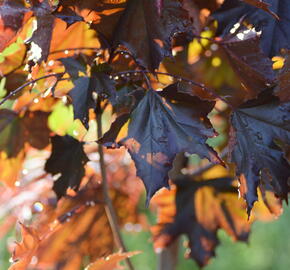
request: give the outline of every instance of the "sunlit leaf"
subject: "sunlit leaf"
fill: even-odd
[[[116,253],[104,258],[101,258],[89,265],[84,269],[87,270],[100,270],[105,269],[110,270],[114,270],[118,268],[118,263],[126,259],[135,255],[139,254],[139,252],[128,252],[126,253]]]
[[[123,13],[118,23],[114,38],[114,46],[116,47],[121,44],[127,47],[141,65],[152,70],[158,68],[160,63],[164,57],[171,56],[171,42],[174,35],[178,33],[190,31],[190,23],[186,11],[182,9],[181,5],[178,1],[168,0],[163,0],[163,5],[159,15],[154,0],[145,1],[143,0],[129,0]]]

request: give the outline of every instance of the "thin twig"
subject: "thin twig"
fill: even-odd
[[[148,89],[152,89],[152,86],[150,81],[147,75],[149,72],[142,67],[138,62],[136,58],[129,52],[124,50],[117,50],[113,55],[113,57],[118,54],[124,54],[129,56],[140,69],[141,70],[137,72],[143,73],[142,74],[145,80],[146,85]]]
[[[65,73],[55,73],[51,74],[45,75],[31,81],[27,82],[11,92],[4,98],[0,101],[0,106],[4,103],[10,98],[13,96],[14,96],[23,89],[27,86],[28,86],[35,83],[36,82],[43,79],[55,76],[55,77],[59,76]]]
[[[152,86],[150,81],[145,71],[143,71],[142,74],[145,79],[146,85],[149,90],[152,89]]]
[[[85,50],[100,51],[102,50],[100,48],[90,47],[80,47],[78,48],[69,48],[58,50],[53,51],[48,54],[52,55],[50,54],[63,53],[61,52],[65,53],[67,51],[72,51]]]
[[[103,147],[100,143],[98,146],[98,150],[100,158],[100,165],[102,180],[102,187],[105,203],[105,209],[114,237],[116,243],[119,249],[123,252],[127,252],[124,242],[121,235],[120,229],[119,229],[117,216],[111,199],[109,195],[109,190],[106,169],[106,165],[104,160],[104,156]],[[100,103],[100,99],[98,99],[97,102],[97,122],[98,138],[101,138],[103,134],[102,129],[101,112]],[[134,270],[134,268],[129,258],[126,258],[126,262],[128,267],[130,270]]]
[[[216,98],[219,99],[224,102],[233,110],[234,110],[233,106],[224,98],[219,95],[213,90],[205,86],[204,84],[196,82],[190,79],[177,75],[169,73],[163,72],[154,71],[155,74],[166,75],[164,76],[169,76],[178,80],[179,81],[183,81],[188,83],[189,84],[194,85],[201,88],[209,93]],[[127,71],[115,73],[114,76],[119,75],[126,74],[143,73],[141,74],[148,73],[154,73],[147,70],[146,71],[142,70],[135,70],[133,71]]]

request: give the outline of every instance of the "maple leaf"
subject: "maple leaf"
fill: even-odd
[[[275,90],[274,93],[274,94],[278,96],[281,102],[289,102],[290,100],[290,93],[289,89],[290,79],[290,51],[287,51],[286,58],[283,67],[279,72],[278,77],[278,85]]]
[[[163,3],[162,8],[159,13],[155,0],[129,0],[127,3],[126,8],[119,21],[114,35],[113,46],[115,49],[120,44],[126,47],[136,59],[139,64],[151,70],[158,68],[160,63],[164,57],[171,56],[171,43],[173,36],[179,33],[190,32],[190,23],[187,12],[182,8],[179,1],[167,0],[162,1]]]
[[[240,20],[248,22],[254,26],[257,31],[262,31],[261,38],[261,46],[265,54],[271,57],[278,54],[282,48],[290,49],[290,8],[288,0],[268,0],[267,2],[269,5],[272,12],[276,14],[280,18],[278,20],[268,13],[261,9],[237,0],[226,0],[223,4],[220,9],[213,14],[213,17],[219,21],[217,34],[226,35],[233,27],[237,23],[241,24]]]
[[[48,268],[57,268],[77,270],[81,268],[82,263],[85,256],[93,261],[100,257],[111,253],[114,247],[114,243],[110,226],[105,211],[103,203],[99,202],[102,200],[102,193],[99,185],[93,185],[89,184],[82,189],[74,196],[67,196],[62,198],[58,203],[56,208],[52,205],[47,205],[46,210],[38,220],[36,225],[39,230],[43,231],[42,234],[46,234],[46,231],[54,227],[56,222],[58,225],[47,238],[43,240],[36,253],[39,265],[44,265]],[[71,246],[78,247],[71,249]]]
[[[89,108],[96,108],[96,97],[94,97],[94,94],[99,94],[102,99],[107,98],[113,103],[115,102],[116,93],[114,80],[109,77],[108,72],[108,66],[104,64],[96,65],[94,64],[91,68],[91,73],[90,77],[87,76],[79,77],[80,72],[87,74],[86,69],[86,65],[80,57],[78,59],[70,58],[63,58],[59,60],[64,64],[66,71],[71,77],[73,79],[74,87],[69,93],[69,95],[72,99],[72,102],[74,110],[74,119],[80,119],[88,128],[88,120]]]
[[[279,104],[278,98],[263,93],[257,100],[250,101],[244,104],[234,111],[232,115],[231,122],[233,130],[232,137],[233,146],[232,155],[232,161],[237,165],[237,174],[243,187],[244,195],[248,205],[248,213],[250,213],[254,203],[258,199],[257,194],[257,187],[261,184],[260,175],[261,171],[267,171],[270,175],[270,180],[265,179],[263,180],[270,183],[275,194],[279,197],[286,200],[290,189],[287,181],[290,176],[290,167],[288,162],[285,158],[282,151],[278,146],[280,141],[289,144],[290,140],[290,103],[285,103]]]
[[[201,267],[207,264],[210,258],[215,255],[215,249],[219,242],[217,235],[217,231],[222,227],[231,236],[236,240],[241,240],[246,241],[248,237],[250,228],[250,224],[247,220],[243,202],[237,198],[237,190],[232,184],[232,178],[220,178],[203,181],[193,181],[189,179],[178,179],[175,183],[177,188],[175,197],[175,201],[168,202],[157,199],[160,206],[159,222],[155,228],[153,226],[155,248],[162,248],[172,243],[176,238],[182,234],[186,234],[189,240],[190,253],[190,257],[196,261]],[[176,209],[169,210],[172,203],[176,205]]]
[[[82,178],[85,172],[84,165],[87,163],[88,159],[83,149],[83,143],[80,142],[69,136],[55,136],[51,138],[52,146],[52,151],[51,155],[44,166],[46,171],[55,175],[60,173],[61,175],[54,183],[53,189],[59,198],[66,194],[67,188],[78,189]]]
[[[86,184],[74,195],[67,195],[63,197],[56,203],[48,192],[41,194],[42,210],[33,222],[33,227],[41,240],[38,244],[36,249],[31,249],[29,254],[23,254],[22,260],[31,264],[34,268],[53,269],[62,268],[60,269],[79,270],[84,263],[94,262],[103,256],[107,256],[113,252],[115,246],[110,224],[105,211],[102,187],[99,183],[101,177],[98,173],[90,168],[86,172],[85,179]],[[136,189],[131,185],[126,184],[132,172],[128,170],[128,164],[125,164],[116,171],[108,167],[107,173],[109,178],[118,180],[110,185],[110,193],[113,204],[117,212],[119,225],[122,225],[128,222],[136,222],[134,215],[136,215],[139,198],[133,199],[132,197],[136,196]],[[109,156],[115,160],[123,160],[124,155],[124,151],[110,151]],[[28,256],[37,258],[37,260],[29,260]],[[24,234],[23,238],[28,240]]]
[[[140,253],[141,252],[134,251],[136,252],[117,253],[112,254],[104,258],[101,258],[92,263],[85,268],[85,270],[104,270],[102,269],[111,270],[116,270],[114,269],[118,268],[118,263],[127,258],[129,258]]]
[[[217,235],[218,229],[223,229],[235,240],[247,241],[251,224],[257,220],[269,221],[281,214],[282,205],[274,198],[272,193],[263,194],[263,202],[260,201],[254,208],[252,216],[248,221],[245,210],[246,205],[244,201],[238,198],[237,194],[236,181],[230,177],[207,179],[208,175],[217,175],[222,174],[229,175],[228,171],[219,166],[215,166],[200,177],[183,176],[175,181],[170,190],[162,189],[153,199],[153,205],[157,206],[158,215],[157,218],[157,224],[151,227],[155,249],[161,249],[170,245],[178,237],[182,234],[186,234],[189,240],[190,253],[190,257],[196,261],[201,267],[207,264],[210,258],[215,255],[215,249],[219,242]],[[270,209],[274,214],[269,213]]]
[[[124,145],[128,150],[135,163],[137,170],[137,174],[144,182],[147,192],[147,204],[157,190],[163,187],[168,187],[168,172],[172,167],[172,163],[177,153],[185,151],[198,154],[202,158],[206,158],[215,163],[222,163],[214,150],[205,143],[208,137],[216,136],[206,115],[213,109],[214,102],[200,100],[199,98],[187,93],[179,91],[178,84],[173,84],[164,89],[162,92],[156,92],[150,89],[131,113],[127,137],[121,140],[119,144]],[[106,143],[117,144],[109,140],[116,136],[115,126],[114,122],[112,127],[104,136],[101,142]],[[114,136],[110,136],[113,132]]]
[[[260,48],[260,39],[253,30],[246,32],[240,34],[244,38],[242,40],[237,37],[239,34],[231,36],[230,36],[220,43],[226,54],[233,69],[241,80],[246,91],[246,99],[251,99],[256,98],[259,93],[273,85],[275,81],[275,74],[272,68],[272,61],[267,57],[263,53]]]
[[[16,248],[15,248],[13,253],[12,258],[15,263],[13,263],[9,269],[10,270],[25,270],[30,264],[34,254],[38,247],[40,243],[40,239],[38,234],[36,230],[32,227],[28,227],[20,223],[21,229],[22,241],[19,243],[16,242]]]

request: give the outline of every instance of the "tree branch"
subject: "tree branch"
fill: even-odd
[[[67,51],[76,51],[81,50],[79,51],[84,50],[90,50],[95,51],[97,52],[102,50],[100,48],[88,47],[80,47],[78,48],[69,48],[58,50],[53,51],[49,53],[50,55],[58,53],[63,53],[61,52],[65,53]]]
[[[233,110],[234,110],[234,107],[224,98],[219,95],[213,90],[205,86],[204,84],[196,82],[192,80],[181,76],[168,73],[155,71],[154,73],[162,75],[169,76],[178,80],[179,81],[183,81],[189,84],[194,85],[201,88],[209,93],[216,98],[223,101],[224,102]],[[153,73],[147,70],[146,71],[142,70],[135,70],[133,71],[127,71],[115,73],[114,76],[123,75],[123,74],[128,75],[126,74],[143,73],[141,74],[148,73]]]
[[[100,167],[102,179],[102,186],[105,203],[105,210],[112,230],[114,237],[116,243],[119,249],[123,252],[127,252],[124,242],[122,238],[118,223],[117,215],[114,208],[112,201],[109,195],[109,190],[106,169],[106,165],[104,160],[104,156],[103,147],[100,143],[98,146],[98,150],[100,158]],[[102,130],[101,109],[100,99],[98,97],[97,103],[97,107],[96,112],[97,118],[98,138],[101,138],[103,134]],[[134,268],[129,258],[126,258],[126,262],[128,267],[130,270],[134,270]]]
[[[33,84],[38,81],[43,79],[55,76],[55,77],[59,76],[65,73],[55,73],[51,74],[45,75],[31,81],[27,82],[16,89],[12,91],[4,98],[0,101],[0,106],[4,103],[10,98],[13,96],[14,96],[23,89],[27,86],[30,86],[28,85]]]

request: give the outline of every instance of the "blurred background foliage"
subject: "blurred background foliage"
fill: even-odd
[[[115,23],[123,6],[117,10],[118,4],[126,1],[115,1],[112,9],[89,12],[86,6],[77,7],[77,11],[89,24],[79,20],[68,27],[64,21],[56,17],[47,61],[32,65],[25,55],[31,49],[23,42],[32,35],[32,25],[35,18],[30,18],[15,35],[15,39],[0,53],[0,98],[4,98],[26,82],[55,72],[62,73],[62,79],[52,77],[37,81],[27,86],[0,106],[0,110],[3,114],[0,138],[0,180],[6,184],[0,185],[0,270],[7,270],[13,261],[11,257],[17,246],[15,242],[27,237],[32,248],[25,249],[15,261],[29,259],[26,263],[47,263],[63,269],[61,265],[65,265],[65,270],[78,270],[97,258],[108,255],[117,250],[103,205],[100,193],[101,178],[97,139],[96,111],[90,110],[87,130],[79,119],[74,119],[74,109],[71,98],[68,94],[74,86],[59,58],[79,59],[86,60],[85,69],[92,72],[90,64],[108,62],[108,48],[102,46],[96,28],[99,24],[111,27],[107,20],[104,25],[102,19],[113,19]],[[185,206],[193,205],[188,217],[198,216],[191,227],[202,224],[214,235],[216,229],[221,244],[216,248],[216,257],[211,259],[205,270],[286,270],[290,269],[290,208],[284,204],[284,213],[276,220],[280,213],[280,204],[272,194],[267,194],[256,203],[249,222],[247,220],[246,205],[242,198],[238,200],[237,180],[230,182],[231,195],[210,183],[204,197],[202,192],[195,197],[197,192],[188,197]],[[166,228],[166,223],[172,223],[175,216],[175,189],[164,199],[161,191],[156,197],[160,204],[152,203],[149,209],[145,208],[144,186],[136,177],[135,167],[125,150],[105,150],[105,156],[110,192],[119,220],[120,228],[129,251],[140,250],[142,253],[131,258],[136,270],[157,270],[158,253],[153,250],[156,231],[152,233],[152,227],[157,226],[157,230]],[[209,6],[205,16],[200,12],[200,34],[189,42],[173,43],[173,56],[162,61],[157,71],[170,73],[175,76],[147,75],[155,91],[177,82],[199,97],[216,100],[215,96],[192,84],[184,85],[179,76],[204,84],[236,106],[248,99],[248,89],[241,87],[241,81],[231,66],[222,48],[214,40],[217,22],[212,22],[206,27],[206,22],[212,10]],[[52,189],[55,178],[44,170],[44,165],[52,151],[51,137],[67,135],[72,137],[83,147],[90,160],[85,168],[85,176],[81,179],[80,192],[70,189],[58,203]],[[128,53],[120,53],[110,59],[112,71],[110,79],[115,81],[117,91],[142,88],[145,84],[140,72],[116,75],[120,72],[133,71],[139,68]],[[191,179],[199,183],[221,178],[235,178],[235,169],[224,154],[223,158],[228,164],[227,170],[221,166],[210,167],[207,160],[185,153],[183,157],[186,162],[179,169],[183,175],[194,173],[201,168],[208,168]],[[219,134],[206,142],[219,153],[228,152],[230,127],[229,122],[231,111],[226,102],[218,100],[209,116],[212,125]],[[184,260],[184,254],[188,253],[187,237],[183,235],[179,239],[178,261],[177,270],[194,270],[200,267],[192,260]],[[40,236],[47,237],[47,229],[53,229],[45,245],[41,245],[29,234],[24,235],[18,220],[25,225],[35,227]],[[105,108],[101,117],[104,131],[108,130],[117,113],[112,106],[102,102]],[[272,60],[273,70],[278,71],[283,67],[284,58],[276,55]],[[252,224],[251,231],[247,244],[231,240],[248,233]],[[37,125],[34,117],[45,117],[45,127]],[[126,124],[119,135],[124,138],[128,128]],[[225,205],[232,207],[233,211],[221,211]],[[38,147],[30,144],[34,140],[45,147]],[[216,211],[212,217],[207,211],[214,207]],[[8,116],[12,118],[11,125],[4,122]],[[82,72],[78,72],[79,77],[91,76]],[[110,1],[106,1],[105,7],[111,7]],[[55,222],[60,227],[55,230]],[[212,1],[215,5],[221,1]],[[228,221],[227,214],[232,214]],[[95,3],[90,0],[84,2]]]
[[[261,270],[288,270],[290,267],[290,240],[289,236],[290,216],[290,207],[284,204],[284,212],[279,219],[269,222],[256,222],[252,227],[252,232],[250,237],[248,243],[238,242],[234,242],[223,230],[219,230],[218,236],[221,243],[216,252],[216,257],[211,260],[208,266],[203,269],[208,270],[214,270],[218,269],[227,270],[248,270],[252,269]],[[130,223],[124,226],[127,229],[122,229],[122,234],[129,250],[140,250],[142,253],[131,258],[133,265],[139,270],[149,270],[156,269],[157,261],[157,256],[154,251],[150,233],[148,230],[134,231],[134,225]],[[15,242],[15,231],[11,230],[0,240],[0,261],[1,269],[8,269],[11,263],[10,260],[11,255],[7,248],[7,243]],[[179,241],[179,255],[177,270],[197,270],[200,268],[191,260],[185,260],[184,255],[186,251],[183,242],[187,242],[184,236]],[[147,209],[142,209],[146,214],[153,224],[156,217]]]

